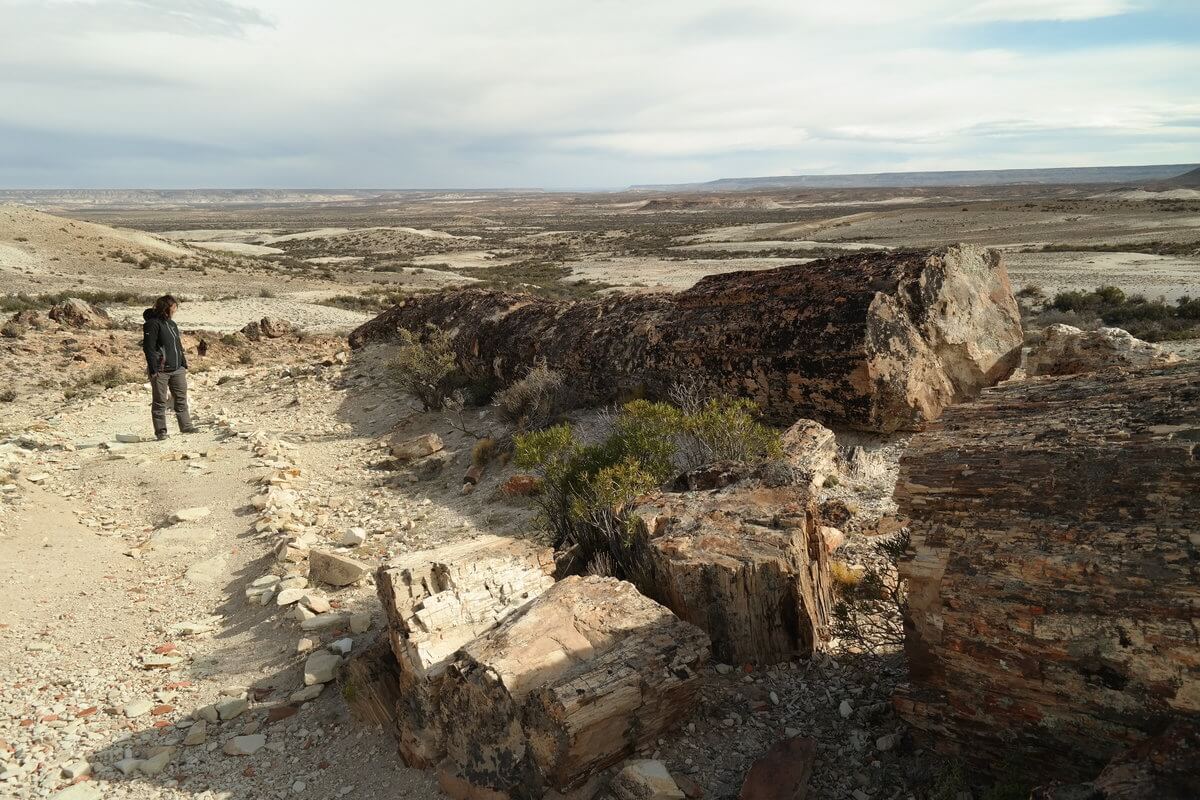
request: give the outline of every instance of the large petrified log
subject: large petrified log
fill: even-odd
[[[388,634],[396,664],[399,701],[394,710],[396,732],[404,759],[412,766],[428,767],[436,764],[443,754],[442,728],[437,720],[440,682],[435,679],[459,649],[552,585],[553,551],[525,541],[496,536],[486,536],[432,550],[410,553],[387,562],[377,572],[377,588],[388,624]]]
[[[1130,371],[1108,370],[1070,378],[1051,378],[1003,386],[947,413],[931,430],[915,437],[902,461],[896,501],[911,521],[912,548],[900,571],[911,587],[906,627],[912,685],[895,698],[900,714],[986,768],[1019,763],[1037,778],[1089,778],[1115,753],[1161,731],[1171,720],[1200,716],[1200,528],[1200,363]]]
[[[1008,376],[1017,366],[1022,338],[1018,309],[999,252],[964,244],[928,254],[913,252],[857,254],[771,270],[710,275],[682,293],[614,297],[565,303],[525,295],[479,290],[459,290],[410,298],[352,332],[352,346],[392,339],[400,328],[420,332],[427,324],[454,331],[459,358],[508,382],[521,376],[539,359],[568,374],[580,402],[607,401],[631,392],[664,398],[673,384],[692,380],[708,391],[752,398],[772,420],[789,423],[802,416],[879,431],[915,428],[938,416],[947,405],[976,396],[980,390]]]
[[[461,650],[441,679],[439,716],[445,733],[447,760],[443,767],[474,786],[495,790],[516,798],[539,798],[549,789],[565,790],[657,739],[691,711],[700,685],[697,670],[708,658],[709,637],[621,580],[596,577],[570,577],[560,582]]]
[[[754,482],[743,482],[718,491],[656,495],[637,509],[642,529],[648,538],[648,591],[676,614],[704,630],[711,637],[714,657],[729,663],[774,663],[800,656],[810,656],[827,639],[831,597],[828,555],[820,534],[816,508],[808,494],[797,487],[766,487]]]

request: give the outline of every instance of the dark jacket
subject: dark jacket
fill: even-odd
[[[143,311],[144,320],[143,331],[143,348],[149,373],[170,372],[187,367],[187,362],[182,345],[179,330],[173,320],[156,316],[150,307]]]

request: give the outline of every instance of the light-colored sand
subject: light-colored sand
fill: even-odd
[[[1151,299],[1162,296],[1172,303],[1183,295],[1200,296],[1200,258],[1152,255],[1135,253],[1080,252],[1052,252],[1048,253],[1005,253],[1005,261],[1014,290],[1032,284],[1039,285],[1049,295],[1064,291],[1090,291],[1102,285],[1116,285],[1129,294],[1140,293]]]
[[[512,263],[517,259],[503,257],[497,258],[494,251],[460,251],[447,253],[423,255],[413,258],[413,263],[418,266],[435,264],[446,265],[451,269],[496,267]]]
[[[739,242],[757,240],[768,240],[791,239],[810,235],[816,232],[838,227],[875,216],[879,212],[864,212],[839,216],[827,220],[817,221],[774,223],[759,223],[715,228],[694,236],[682,238],[681,243],[721,242]]]
[[[260,243],[263,239],[276,235],[276,231],[263,229],[191,229],[183,230],[166,231],[158,234],[164,238],[180,241],[195,242],[209,242],[213,241],[228,242]]]
[[[293,298],[267,298],[248,297],[227,300],[182,302],[175,320],[182,329],[224,332],[238,331],[248,323],[268,316],[282,318],[306,331],[315,332],[328,332],[348,330],[369,319],[371,315],[361,312],[306,302]],[[126,306],[109,308],[110,315],[119,320],[141,322],[143,308]]]
[[[327,257],[319,257],[304,259],[309,263],[324,265],[335,264],[346,264],[362,262],[365,258],[362,256],[329,256]]]
[[[240,242],[212,241],[192,241],[187,244],[200,249],[233,253],[241,255],[260,256],[281,254],[285,252],[281,249],[267,246]]]
[[[801,264],[813,259],[755,258],[727,259],[685,259],[675,260],[647,257],[620,257],[610,259],[567,264],[572,268],[572,278],[598,281],[620,287],[658,289],[679,291],[690,287],[706,275],[737,271],[769,269],[787,264]]]
[[[1093,199],[1116,199],[1134,201],[1161,200],[1195,200],[1200,199],[1200,190],[1185,188],[1178,188],[1161,191],[1150,191],[1139,189],[1111,192],[1092,196]]]
[[[749,252],[785,249],[802,251],[816,249],[856,251],[861,250],[885,250],[890,248],[883,245],[855,242],[820,242],[808,240],[756,240],[754,241],[710,242],[672,246],[670,250],[685,252],[718,252],[723,251],[736,252],[740,251]]]

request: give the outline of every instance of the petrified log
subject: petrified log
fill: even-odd
[[[676,382],[696,382],[705,391],[752,398],[769,418],[788,424],[802,416],[879,431],[915,428],[938,416],[947,405],[966,399],[1011,374],[1018,363],[1022,336],[1018,309],[999,252],[963,244],[929,254],[913,252],[857,254],[765,271],[748,271],[709,276],[681,293],[610,297],[578,302],[558,302],[527,295],[478,290],[458,290],[410,298],[353,331],[351,346],[393,339],[401,328],[419,332],[428,324],[452,331],[460,360],[508,382],[518,378],[540,360],[569,375],[579,403],[607,401],[632,392],[663,399]]]
[[[895,697],[900,714],[985,768],[1018,763],[1037,778],[1088,778],[1117,752],[1163,729],[1172,719],[1200,715],[1200,590],[1197,582],[1200,506],[1200,364],[1194,362],[1134,371],[1109,370],[1071,378],[1051,378],[1003,386],[949,412],[929,431],[914,437],[903,460],[895,499],[911,521],[912,547],[900,568],[910,587],[906,632],[912,685]]]
[[[809,656],[826,640],[831,600],[828,553],[821,536],[815,506],[807,494],[792,487],[772,488],[743,483],[717,492],[657,495],[637,509],[648,541],[650,576],[645,590],[685,620],[703,629],[711,637],[714,657],[728,663],[775,663],[798,656]]]
[[[611,578],[571,577],[558,583],[480,638],[466,645],[442,677],[440,718],[445,731],[448,763],[464,781],[518,798],[540,798],[547,789],[566,790],[658,738],[693,710],[700,682],[697,670],[708,657],[709,642],[704,633],[638,592],[631,584]]]
[[[377,574],[377,588],[388,624],[388,635],[398,671],[399,702],[394,713],[401,754],[410,766],[430,767],[443,756],[442,729],[438,721],[440,683],[436,678],[458,649],[552,585],[554,563],[552,549],[524,541],[495,536],[487,536],[440,548],[407,554],[382,565]]]

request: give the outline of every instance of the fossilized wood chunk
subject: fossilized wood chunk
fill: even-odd
[[[387,619],[389,641],[395,657],[400,699],[395,711],[397,735],[403,757],[411,766],[426,767],[436,764],[443,754],[442,731],[438,718],[440,675],[448,660],[462,646],[551,586],[554,565],[552,549],[524,541],[495,536],[487,536],[439,548],[407,554],[382,565],[377,574],[377,588]]]
[[[938,416],[947,405],[966,399],[1011,374],[1018,362],[1022,338],[1018,309],[998,251],[963,245],[928,253],[909,252],[857,254],[776,269],[709,276],[682,293],[615,297],[577,302],[558,302],[525,295],[479,290],[459,290],[411,298],[352,332],[352,346],[393,338],[401,328],[419,332],[429,323],[454,332],[459,358],[508,382],[520,377],[539,360],[569,375],[580,402],[608,401],[630,391],[661,399],[681,380],[698,382],[704,390],[752,398],[770,418],[789,424],[800,416],[882,431],[915,428]]]
[[[377,589],[387,616],[392,645],[401,667],[423,678],[437,673],[455,651],[552,585],[554,564],[552,549],[526,541],[497,536],[487,536],[440,548],[406,554],[383,565],[377,575]]]
[[[442,679],[440,717],[445,732],[447,759],[463,780],[523,798],[538,798],[549,788],[564,790],[648,744],[691,712],[699,686],[698,668],[708,657],[709,641],[704,633],[638,592],[631,584],[609,578],[571,577],[558,583],[489,632],[464,647]]]
[[[831,608],[828,550],[820,533],[815,509],[807,494],[793,487],[771,488],[741,483],[728,489],[704,494],[658,495],[638,509],[649,536],[650,592],[682,618],[702,628],[712,638],[714,657],[729,663],[776,663],[796,656],[809,656],[827,637],[828,616]]]
[[[985,767],[1018,762],[1038,776],[1089,778],[1115,753],[1159,731],[1169,720],[1200,715],[1200,596],[1196,557],[1200,544],[1200,363],[1190,363],[1132,371],[1109,371],[1005,385],[949,412],[933,429],[915,437],[902,461],[896,501],[911,522],[912,548],[900,571],[911,587],[906,628],[912,686],[895,698],[900,714]]]

